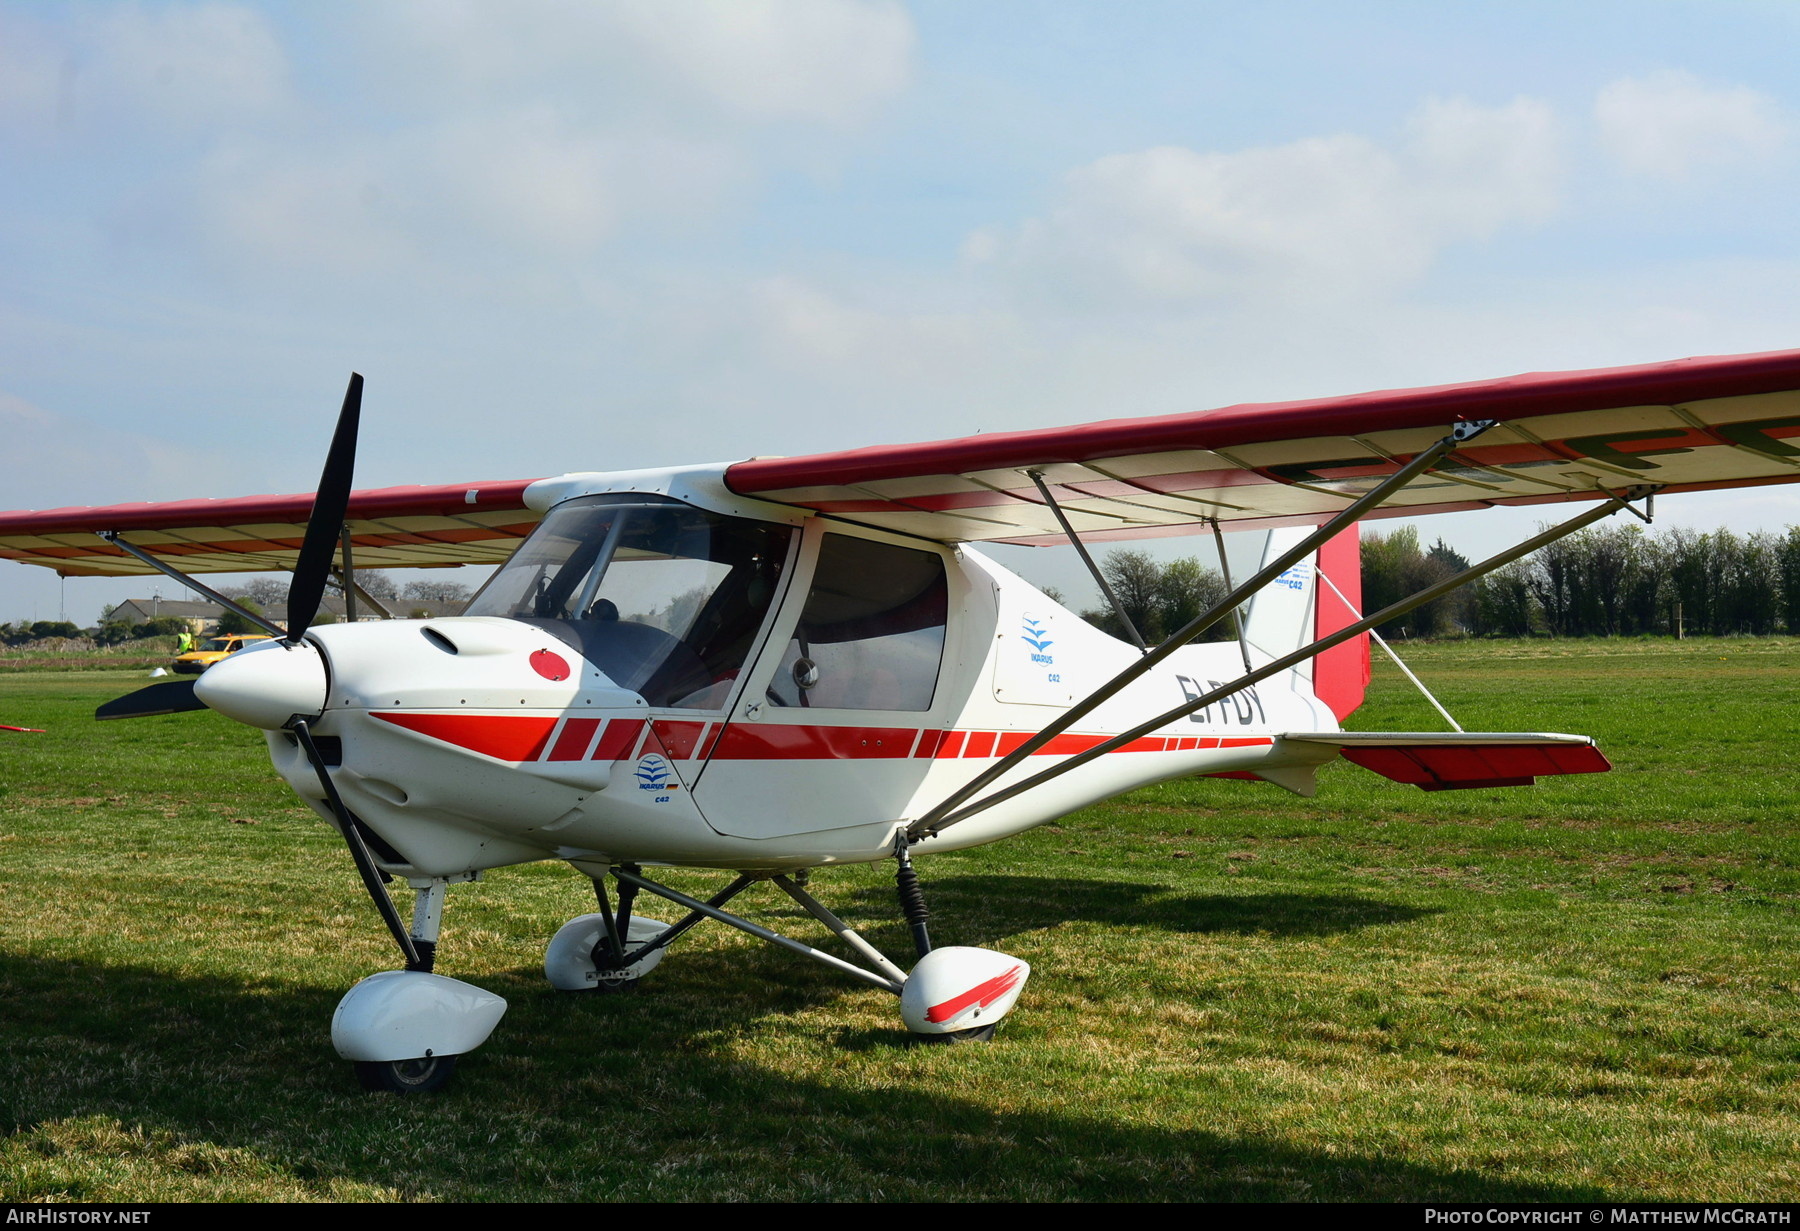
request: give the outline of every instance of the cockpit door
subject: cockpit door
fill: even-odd
[[[733,836],[767,838],[899,819],[928,771],[943,731],[962,706],[947,682],[960,655],[952,613],[964,602],[966,582],[951,553],[934,543],[818,521],[807,527],[800,572],[727,722],[711,745],[693,797],[711,826]]]

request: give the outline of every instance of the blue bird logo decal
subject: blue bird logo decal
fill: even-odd
[[[648,791],[660,791],[668,788],[672,770],[668,763],[659,756],[652,754],[639,761],[635,773],[640,789]]]
[[[1055,642],[1047,636],[1048,630],[1036,619],[1025,617],[1024,622],[1024,630],[1022,638],[1037,651],[1041,653]]]

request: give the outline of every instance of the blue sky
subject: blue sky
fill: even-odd
[[[440,3],[0,5],[0,508],[25,508],[309,489],[349,370],[369,377],[360,486],[505,478],[829,449],[1264,400],[1800,345],[1800,233],[1794,222],[1800,9],[1788,4],[1173,4],[792,2]],[[1662,502],[1659,523],[1778,529],[1800,519],[1796,498],[1768,490]],[[43,570],[0,564],[0,620],[55,617],[59,589]],[[1439,518],[1424,530],[1477,553],[1536,523],[1535,513]],[[152,582],[69,581],[69,616],[83,622]],[[1016,566],[1071,587],[1057,552]]]

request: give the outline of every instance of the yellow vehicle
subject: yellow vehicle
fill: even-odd
[[[252,644],[272,639],[263,633],[247,635],[231,635],[209,638],[197,649],[178,656],[173,660],[173,670],[179,674],[198,674],[224,658]]]

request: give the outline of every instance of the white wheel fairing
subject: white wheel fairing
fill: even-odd
[[[544,964],[546,978],[557,989],[567,991],[591,990],[597,986],[597,968],[592,959],[593,951],[605,932],[601,914],[591,913],[574,918],[560,928],[547,947]],[[667,930],[670,924],[637,915],[631,919],[627,931],[627,949],[650,942]],[[667,950],[659,949],[627,968],[633,978],[640,978],[660,963]]]
[[[388,1062],[467,1053],[485,1042],[507,1009],[507,1001],[491,992],[454,979],[418,971],[384,971],[364,979],[347,991],[335,1011],[330,1036],[339,1056],[357,1062]]]
[[[1002,1019],[1016,1003],[1031,972],[1025,961],[1000,952],[970,947],[953,946],[934,950],[920,959],[908,977],[901,994],[901,1014],[909,1031],[919,1034],[946,1034],[992,1025]]]

